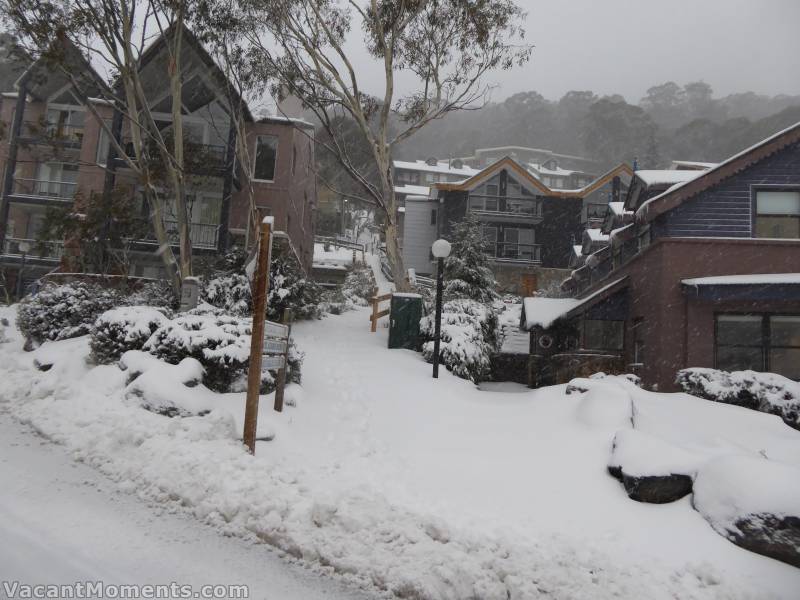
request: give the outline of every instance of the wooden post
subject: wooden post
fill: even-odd
[[[269,273],[271,257],[272,227],[274,223],[274,217],[265,217],[261,225],[257,267],[253,285],[253,318],[246,404],[244,421],[243,440],[251,454],[255,454],[255,448],[261,375],[264,328],[267,306],[267,296],[269,284]]]
[[[274,406],[274,410],[278,412],[282,412],[284,400],[284,392],[288,367],[289,342],[291,337],[291,311],[285,308],[283,315],[282,322],[287,325],[288,329],[286,339],[286,349],[283,355],[284,359],[284,367],[278,371]]]
[[[376,296],[371,299],[372,305],[372,310],[371,329],[370,331],[374,333],[377,329],[378,315],[378,307],[379,303]]]

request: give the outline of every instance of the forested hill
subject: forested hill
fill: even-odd
[[[599,97],[590,91],[570,91],[557,101],[552,101],[533,91],[516,94],[501,102],[491,103],[480,109],[451,114],[445,119],[430,124],[399,148],[398,158],[455,157],[470,155],[476,148],[509,145],[545,148],[561,153],[581,155],[597,159],[605,167],[638,157],[640,166],[650,168],[663,166],[671,160],[719,161],[800,120],[800,96],[761,96],[749,91],[715,99],[711,86],[701,81],[682,86],[669,82],[651,88],[637,105],[629,104],[619,95]]]

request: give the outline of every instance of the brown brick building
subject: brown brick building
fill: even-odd
[[[665,391],[677,389],[674,382],[677,370],[689,367],[713,367],[729,371],[746,369],[774,372],[800,380],[800,122],[712,168],[697,172],[697,176],[657,192],[640,185],[631,186],[624,208],[634,214],[634,221],[612,233],[609,245],[595,252],[563,284],[573,297],[562,300],[556,319],[549,319],[544,328],[538,314],[548,305],[534,298],[526,300],[522,322],[531,332],[530,380],[534,385],[562,381],[575,374],[600,370],[638,373],[646,384]]]
[[[70,247],[63,239],[41,240],[40,232],[48,207],[63,207],[80,214],[87,199],[123,189],[146,223],[151,219],[135,174],[114,151],[106,131],[114,132],[123,148],[129,148],[129,126],[105,98],[109,97],[103,81],[74,47],[65,47],[64,52],[66,69],[82,88],[78,94],[66,74],[42,61],[19,65],[17,78],[3,80],[0,101],[0,264],[12,294],[26,284],[51,271],[75,269]],[[313,126],[299,118],[275,117],[256,119],[243,107],[249,166],[243,169],[236,151],[235,109],[241,105],[217,66],[189,30],[184,30],[182,64],[184,111],[183,122],[187,161],[186,165],[193,253],[199,256],[218,253],[250,243],[250,189],[259,212],[275,216],[277,229],[286,233],[291,247],[306,270],[311,269],[316,203]],[[166,67],[166,45],[162,36],[142,53],[140,71],[155,121],[167,131],[172,125]],[[146,230],[130,243],[130,276],[163,277],[164,271],[152,231]],[[177,223],[167,197],[164,224],[177,253]],[[98,117],[108,123],[108,129],[101,127]]]

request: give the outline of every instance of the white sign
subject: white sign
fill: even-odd
[[[265,331],[264,333],[265,337],[288,337],[288,326],[286,325],[269,321],[265,321]]]
[[[262,372],[269,370],[276,370],[284,368],[284,356],[267,356],[263,357],[262,362],[261,368]]]
[[[263,345],[263,354],[284,354],[287,350],[287,345],[286,341],[282,340],[266,339]]]

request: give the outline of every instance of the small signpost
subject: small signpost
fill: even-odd
[[[284,323],[276,323],[265,320],[267,302],[274,221],[273,217],[265,217],[261,225],[256,273],[253,283],[253,321],[251,333],[251,345],[248,375],[247,396],[244,421],[243,440],[251,454],[255,454],[255,448],[260,386],[262,372],[266,370],[278,370],[274,410],[282,412],[291,327],[288,323],[290,316],[288,311],[284,313]]]

